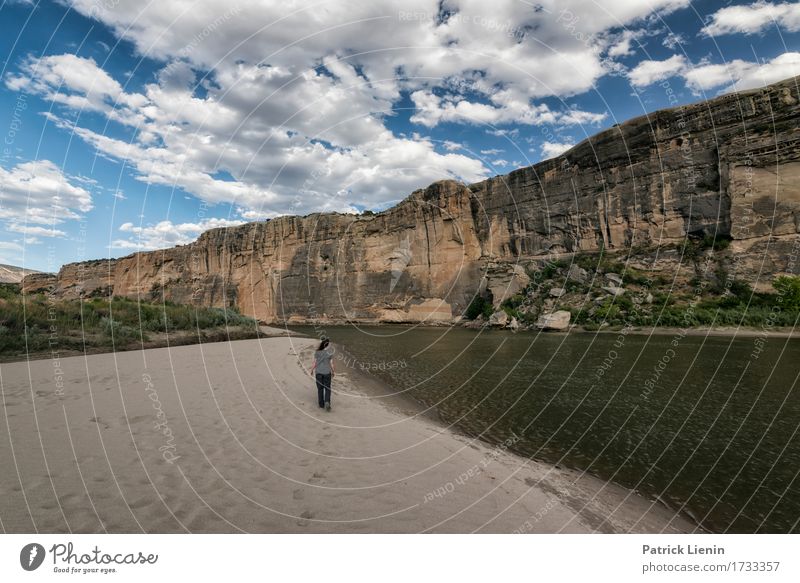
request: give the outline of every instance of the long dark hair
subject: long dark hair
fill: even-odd
[[[319,351],[324,350],[329,344],[329,339],[327,338],[323,338],[318,348]]]

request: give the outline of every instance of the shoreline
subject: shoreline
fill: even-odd
[[[457,425],[448,423],[441,418],[435,407],[430,407],[406,393],[398,394],[396,389],[392,387],[385,381],[372,375],[367,371],[354,367],[349,367],[353,375],[368,392],[372,392],[387,407],[405,416],[425,420],[462,439],[477,442],[489,447],[497,446],[482,437],[470,434]],[[600,477],[563,464],[554,464],[543,459],[528,457],[513,450],[513,445],[507,448],[509,455],[523,465],[533,463],[549,467],[554,471],[585,477],[605,484],[609,484],[634,496],[645,499],[688,522],[698,531],[705,533],[709,532],[690,514],[672,507],[662,499],[648,496],[644,493],[628,488],[615,482],[607,482]],[[336,348],[353,361],[359,360],[350,353],[341,344],[335,343]],[[310,350],[307,358],[311,358]]]
[[[759,336],[775,338],[800,338],[800,328],[772,327],[768,328],[752,327],[742,327],[738,328],[730,326],[712,327],[698,327],[682,328],[671,326],[648,327],[632,326],[627,333],[633,334],[663,336],[672,336],[680,332],[685,335],[696,336],[710,336],[750,338]],[[612,333],[617,333],[625,326],[606,326],[595,330],[572,324],[567,330],[544,330],[533,328],[522,328],[513,331],[507,327],[493,326],[488,325],[477,328],[471,328],[464,326],[463,322],[450,323],[434,322],[389,322],[332,320],[324,322],[324,326],[343,326],[356,325],[362,327],[388,327],[393,326],[411,328],[419,327],[426,328],[460,328],[471,329],[477,332],[496,331],[510,331],[518,333],[544,333],[549,335]],[[294,322],[290,324],[278,323],[269,324],[281,330],[292,330],[292,328],[319,327],[319,322],[298,323]]]
[[[50,363],[39,361],[3,364],[5,418],[3,452],[14,451],[21,477],[0,476],[0,486],[9,493],[0,503],[6,531],[75,532],[355,532],[693,532],[698,528],[683,516],[620,486],[512,454],[507,444],[493,445],[460,434],[418,414],[408,418],[402,404],[370,395],[376,386],[348,370],[336,375],[333,412],[318,410],[313,382],[304,368],[315,338],[284,336],[61,359],[64,387],[57,393]],[[41,455],[29,454],[39,426]],[[153,427],[168,426],[168,434]]]
[[[224,329],[212,329],[218,337],[198,340],[195,333],[172,333],[161,338],[151,339],[142,344],[132,344],[117,348],[97,346],[89,347],[84,350],[70,349],[32,352],[25,354],[0,354],[0,363],[8,363],[43,360],[53,358],[54,353],[60,358],[74,357],[126,352],[200,344],[205,345],[222,342],[282,336],[302,336],[303,334],[292,328],[315,327],[312,323],[305,324],[293,323],[289,325],[277,324],[260,324],[258,331],[235,329],[233,335]],[[735,338],[749,339],[754,338],[773,338],[800,339],[800,329],[774,328],[767,329],[748,327],[737,328],[731,327],[705,327],[689,328],[667,327],[644,328],[635,326],[628,329],[626,334],[668,337],[678,335]],[[625,328],[621,326],[610,326],[594,330],[573,326],[566,330],[554,330],[522,329],[514,331],[507,328],[486,326],[472,330],[479,332],[503,331],[517,333],[543,333],[549,335],[586,334],[617,334]],[[467,328],[458,323],[364,322],[342,321],[325,322],[325,326],[344,326],[353,325],[375,327],[394,326],[412,328],[416,327],[431,328]]]

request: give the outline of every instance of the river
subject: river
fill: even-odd
[[[622,485],[683,512],[711,532],[797,532],[800,519],[800,396],[796,387],[800,366],[800,340],[693,336],[680,333],[650,336],[621,332],[559,334],[393,326],[341,326],[324,328],[334,343],[344,346],[353,359],[337,361],[337,365],[368,369],[395,390],[436,411],[442,422],[491,443],[512,442],[515,453],[576,469]],[[296,329],[312,336],[321,332],[304,327]]]

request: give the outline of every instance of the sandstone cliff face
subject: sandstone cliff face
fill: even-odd
[[[800,147],[798,77],[760,90],[728,95],[703,103],[657,112],[611,128],[581,143],[561,157],[468,186],[450,180],[417,191],[395,207],[374,215],[315,214],[304,217],[289,217],[207,232],[190,245],[114,259],[65,265],[55,278],[31,277],[22,283],[27,292],[50,286],[63,297],[112,294],[215,306],[237,305],[242,312],[268,322],[320,320],[405,321],[450,321],[461,314],[476,293],[491,292],[495,304],[527,285],[524,265],[534,260],[578,252],[626,250],[634,246],[660,246],[693,235],[732,237],[731,253],[739,276],[751,277],[757,287],[774,273],[795,271],[800,223]]]

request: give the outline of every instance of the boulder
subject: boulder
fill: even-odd
[[[569,311],[560,310],[555,312],[541,315],[535,323],[536,328],[544,330],[566,330],[569,326],[571,315]]]
[[[588,272],[584,269],[575,264],[571,264],[567,274],[568,278],[579,283],[585,283],[589,278]]]
[[[507,328],[513,331],[517,331],[520,327],[520,325],[518,321],[515,317],[512,317],[508,325],[507,324]]]
[[[551,288],[549,291],[549,295],[552,297],[557,298],[561,297],[566,294],[566,289],[562,288]]]
[[[504,326],[508,323],[509,319],[508,315],[504,310],[499,310],[494,312],[489,319],[489,326]]]
[[[522,266],[517,264],[511,265],[507,263],[493,263],[487,266],[485,277],[486,277],[486,288],[492,295],[495,305],[499,305],[504,301],[512,296],[521,292],[529,285],[530,279],[525,270]]]
[[[466,322],[464,325],[464,327],[472,329],[480,329],[485,323],[484,319],[482,315],[478,315],[474,320]]]
[[[625,289],[620,287],[608,286],[607,287],[603,287],[602,289],[611,295],[615,297],[619,297],[625,293]]]
[[[622,286],[623,279],[621,276],[615,273],[605,273],[605,279],[612,283],[614,287]]]
[[[654,298],[652,294],[650,293],[648,293],[645,299],[645,302],[648,304],[652,304],[654,300]]]

